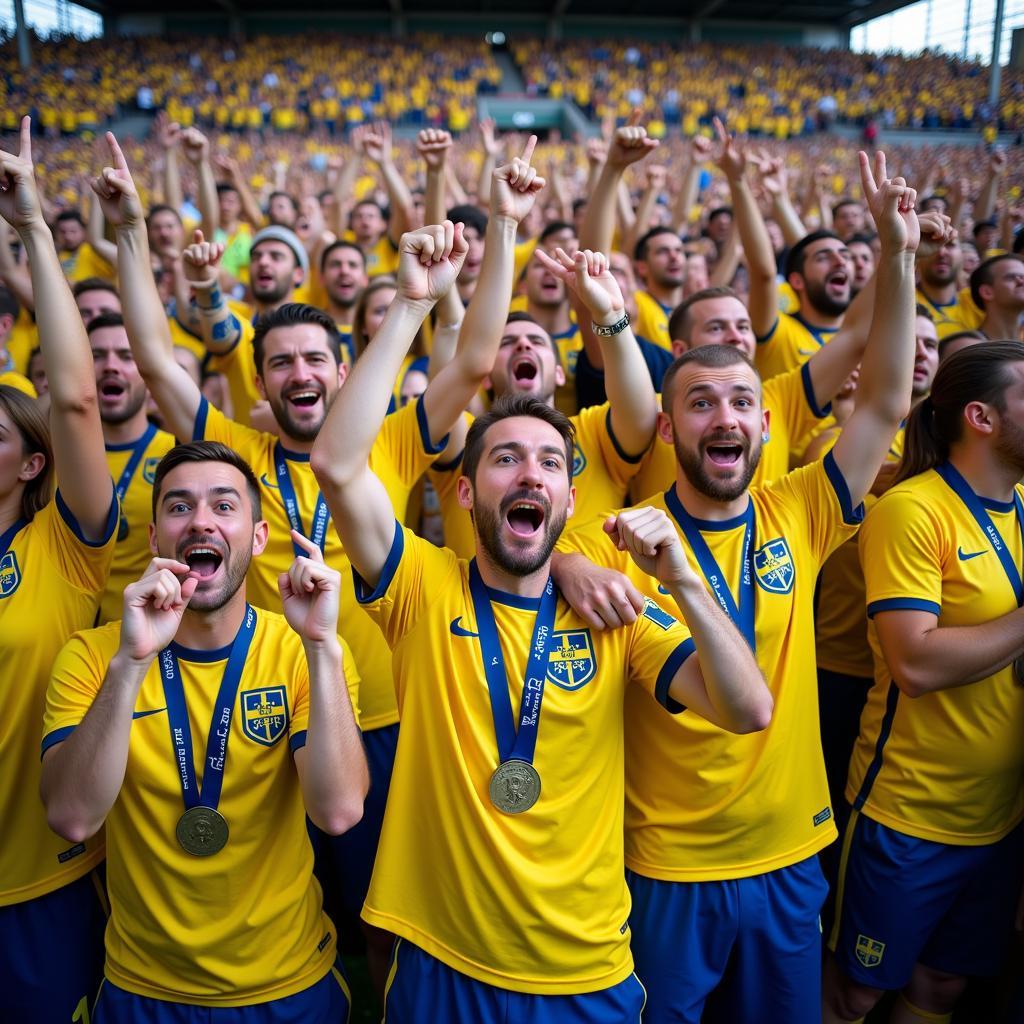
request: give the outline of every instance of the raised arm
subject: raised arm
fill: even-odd
[[[387,122],[381,121],[374,124],[372,130],[363,137],[363,150],[368,159],[379,168],[389,199],[390,217],[388,223],[388,235],[396,246],[401,238],[410,228],[414,221],[413,199],[409,189],[394,161],[392,151],[393,147],[391,127]]]
[[[330,228],[340,238],[348,226],[348,217],[351,211],[354,199],[354,189],[361,162],[361,151],[359,147],[359,141],[366,128],[359,127],[353,130],[353,152],[348,158],[334,157],[330,169],[334,176],[332,187],[335,199]]]
[[[417,138],[417,151],[426,164],[426,183],[424,205],[424,221],[429,224],[442,222],[445,218],[445,199],[447,168],[447,158],[452,145],[452,138],[449,132],[438,129],[424,129],[419,132]]]
[[[175,361],[170,329],[152,272],[146,227],[140,201],[125,158],[113,134],[106,133],[113,166],[105,168],[93,184],[107,218],[115,227],[123,315],[134,359],[171,432],[182,441],[191,439],[202,395],[193,378]]]
[[[238,161],[226,154],[218,153],[213,159],[214,164],[224,175],[238,194],[242,211],[242,218],[257,229],[266,223],[267,219],[260,208],[239,165]]]
[[[808,233],[790,198],[788,183],[789,176],[782,157],[773,158],[763,151],[754,162],[760,176],[762,186],[771,198],[773,216],[780,228],[787,246],[793,246]]]
[[[1007,164],[1007,154],[1001,150],[996,149],[991,153],[988,172],[973,210],[973,218],[976,223],[990,220],[994,217],[999,193],[999,189]],[[985,254],[980,252],[981,259],[985,259]]]
[[[311,465],[333,516],[333,521],[353,567],[369,585],[377,585],[393,543],[395,516],[389,495],[368,464],[371,449],[388,410],[393,384],[415,335],[438,298],[452,287],[468,249],[459,229],[448,221],[406,234],[401,241],[399,255],[398,291],[373,339],[356,362],[346,382],[338,394],[319,433],[311,455]]]
[[[106,261],[112,265],[116,264],[117,255],[116,246],[105,238],[104,233],[105,221],[102,209],[94,192],[90,196],[90,209],[87,227],[87,241],[94,251]]]
[[[178,158],[178,149],[181,142],[182,132],[180,125],[171,121],[165,111],[161,111],[157,116],[154,128],[157,141],[163,153],[163,172],[164,202],[180,215],[183,205],[183,196]]]
[[[241,338],[242,332],[241,324],[232,312],[221,290],[219,268],[224,249],[224,244],[206,241],[201,230],[194,231],[193,243],[186,248],[182,255],[183,274],[195,293],[195,307],[201,336],[207,349],[213,354],[223,354],[231,351]]]
[[[646,169],[646,186],[640,198],[635,214],[634,221],[629,231],[623,232],[621,250],[631,255],[639,238],[646,230],[658,199],[665,188],[667,180],[667,167],[659,164],[647,164]]]
[[[698,200],[700,179],[702,167],[711,157],[711,143],[707,138],[698,135],[693,138],[681,165],[681,184],[673,208],[672,225],[677,234],[684,235],[689,232],[691,213]]]
[[[198,203],[202,218],[201,227],[206,237],[213,239],[217,230],[220,226],[220,213],[216,183],[210,161],[210,144],[206,136],[196,128],[188,128],[182,136],[182,147],[186,157],[195,169],[197,180]]]
[[[478,206],[485,208],[489,207],[493,174],[504,147],[503,142],[496,137],[494,119],[486,118],[479,122],[479,129],[483,154],[478,182],[476,202]]]
[[[54,247],[53,237],[45,221],[35,182],[32,158],[30,118],[21,119],[19,154],[0,153],[0,215],[17,231],[28,255],[40,346],[48,371],[50,408],[49,420],[56,477],[62,497],[88,541],[100,541],[105,535],[113,498],[113,487],[107,467],[91,350],[86,333]]]
[[[877,278],[873,318],[860,371],[855,409],[841,432],[832,453],[849,489],[852,506],[857,506],[867,494],[902,420],[909,413],[916,344],[914,325],[915,303],[915,253],[921,237],[915,208],[916,194],[901,178],[887,179],[885,154],[878,151],[873,174],[866,153],[860,153],[861,175],[864,193],[877,228],[882,249],[876,272]]]

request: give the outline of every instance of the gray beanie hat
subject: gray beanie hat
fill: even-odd
[[[260,229],[252,239],[250,245],[250,251],[263,241],[274,240],[283,243],[292,250],[303,272],[305,278],[309,273],[309,259],[305,248],[296,234],[285,226],[271,225]]]

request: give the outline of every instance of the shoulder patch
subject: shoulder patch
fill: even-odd
[[[142,475],[144,481],[151,485],[154,483],[156,470],[161,458],[159,457],[148,457],[143,464]]]
[[[0,599],[8,597],[18,589],[21,581],[21,573],[15,552],[9,550],[0,561]]]
[[[242,718],[242,729],[247,738],[266,746],[273,746],[286,733],[289,719],[286,688],[282,685],[244,691],[240,695]]]
[[[596,671],[596,656],[589,627],[575,630],[554,631],[549,642],[549,654],[546,680],[565,690],[576,690],[581,688],[594,678]]]
[[[787,594],[792,590],[795,578],[795,567],[790,550],[785,538],[779,537],[767,542],[754,553],[753,561],[755,574],[758,584],[763,590],[777,594]]]
[[[676,624],[677,620],[653,601],[647,597],[642,615],[663,630],[667,630]]]
[[[573,477],[579,476],[583,472],[587,465],[587,460],[579,445],[574,445],[573,468]]]

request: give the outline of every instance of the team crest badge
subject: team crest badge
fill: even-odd
[[[880,964],[884,955],[885,944],[861,934],[857,935],[855,954],[859,962],[864,966],[870,968]]]
[[[286,732],[289,718],[285,686],[276,686],[253,690],[243,691],[241,695],[243,732],[249,738],[265,746],[273,746]]]
[[[142,471],[142,476],[145,482],[151,485],[155,482],[156,469],[160,461],[160,457],[151,457],[144,460]]]
[[[594,677],[596,670],[596,657],[589,628],[553,632],[550,642],[547,679],[564,690],[578,690]]]
[[[653,601],[648,598],[645,601],[643,616],[658,626],[663,630],[668,630],[675,624],[676,620]],[[663,590],[659,585],[659,591]],[[666,589],[665,594],[669,593]]]
[[[572,471],[574,477],[580,475],[586,467],[587,460],[578,444],[574,446],[573,468]]]
[[[21,574],[15,552],[11,551],[4,555],[0,562],[0,599],[8,597],[15,592],[21,581]]]
[[[792,590],[795,576],[795,568],[789,547],[784,538],[777,538],[766,543],[754,553],[753,561],[755,574],[758,584],[769,593],[786,594]]]

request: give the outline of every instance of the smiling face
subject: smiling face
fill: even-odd
[[[490,375],[489,383],[496,397],[513,392],[530,394],[547,404],[552,401],[556,388],[565,383],[564,372],[557,358],[552,340],[545,330],[535,323],[528,321],[514,321],[506,324],[500,344],[498,355]]]
[[[340,308],[347,309],[354,306],[368,281],[365,270],[365,262],[360,251],[354,247],[342,246],[329,252],[324,261],[321,275],[324,287],[331,302]]]
[[[261,396],[267,399],[275,418],[285,437],[305,443],[315,439],[332,401],[345,377],[345,364],[339,364],[329,344],[325,330],[316,324],[297,324],[270,330],[264,338],[261,374],[257,381]]]
[[[215,611],[228,603],[241,587],[253,556],[260,554],[266,542],[267,524],[253,521],[253,509],[245,478],[238,469],[223,462],[186,462],[170,470],[163,479],[156,509],[156,522],[150,525],[150,546],[154,554],[188,564],[191,577],[199,581],[188,609],[203,612]]]
[[[471,511],[480,548],[493,564],[512,575],[526,576],[543,567],[573,510],[575,493],[570,481],[565,441],[553,426],[533,416],[513,416],[498,421],[488,428],[482,439],[482,453],[472,480],[464,476],[458,481],[458,496],[461,506]]]
[[[294,252],[284,242],[268,239],[261,242],[252,249],[250,256],[250,283],[253,294],[258,301],[265,304],[281,303],[302,281],[302,272]]]
[[[809,308],[826,317],[834,317],[843,314],[851,302],[852,267],[849,250],[843,242],[833,238],[823,238],[809,244],[806,249],[802,273],[789,274],[789,282],[800,297],[802,308]]]
[[[90,333],[89,338],[92,353],[102,422],[108,424],[119,424],[131,419],[144,407],[147,395],[146,388],[133,358],[126,330],[122,325],[96,328]]]
[[[762,434],[767,431],[767,418],[761,409],[760,382],[755,370],[744,362],[725,366],[706,366],[693,362],[681,367],[673,380],[670,415],[659,414],[658,431],[663,440],[673,445],[678,463],[690,485],[698,492],[716,501],[729,502],[742,495],[750,483],[761,456]]]

